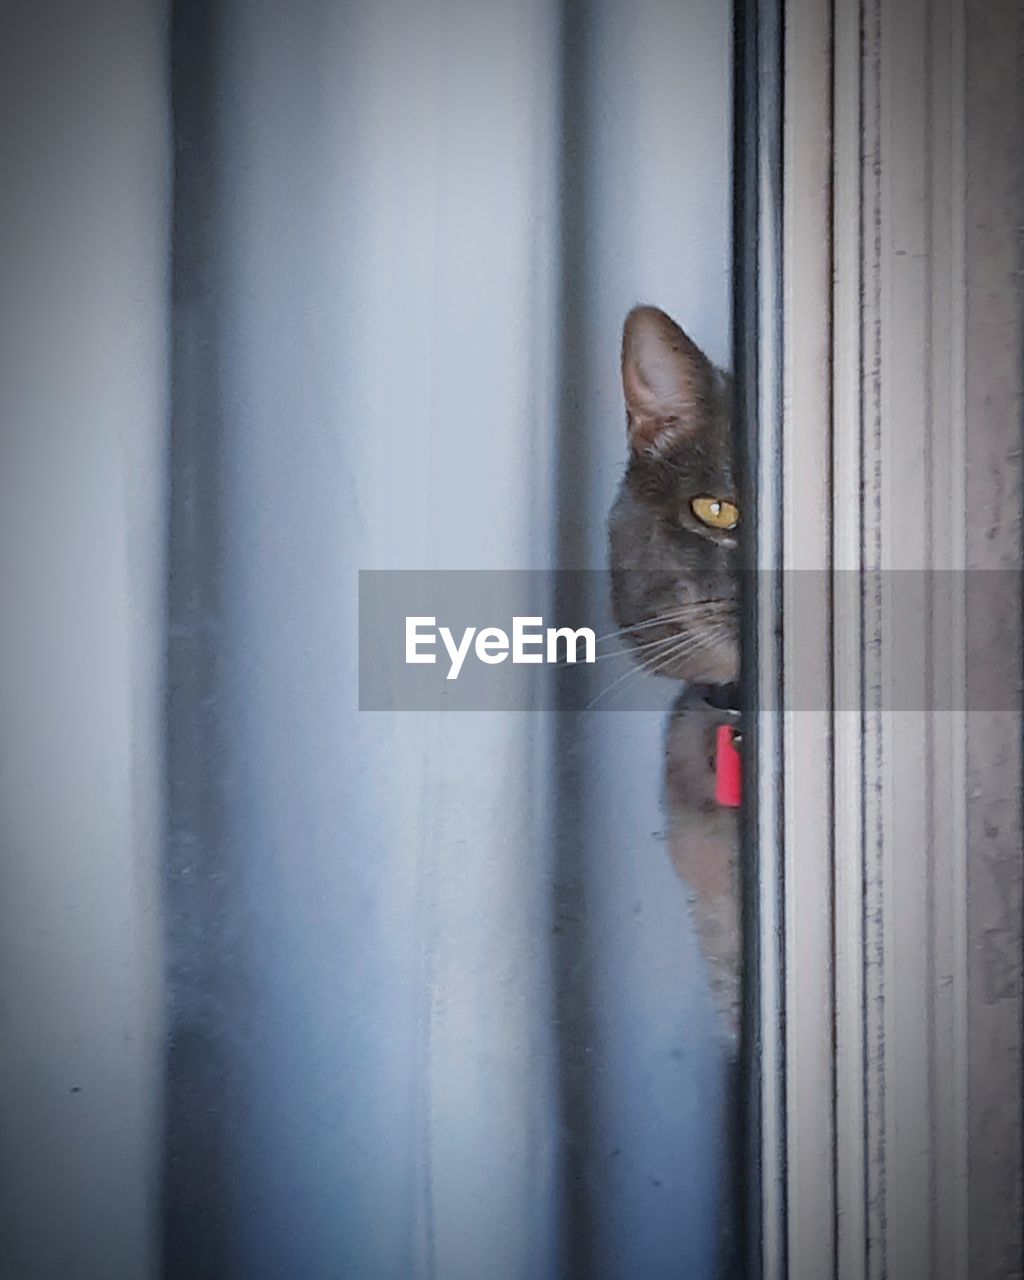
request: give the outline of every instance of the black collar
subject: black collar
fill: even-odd
[[[689,692],[696,698],[703,701],[712,708],[738,716],[740,712],[739,684],[730,684],[696,684],[689,686]]]

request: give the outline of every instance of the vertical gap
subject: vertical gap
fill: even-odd
[[[867,715],[865,665],[861,655],[859,678],[859,769],[858,792],[860,807],[858,840],[860,851],[860,954],[862,991],[860,1015],[861,1073],[861,1102],[864,1125],[861,1141],[863,1180],[862,1187],[864,1236],[862,1246],[864,1277],[870,1276],[869,1228],[870,1182],[869,1106],[870,1102],[867,957],[868,953],[868,867],[867,863],[868,809],[865,800],[867,793]],[[866,559],[866,524],[864,514],[864,496],[867,490],[866,403],[867,370],[865,360],[865,298],[862,287],[859,311],[857,367],[861,391],[858,395],[859,535],[859,570],[857,634],[862,647],[866,641],[867,601],[863,571]],[[865,6],[862,0],[859,11],[857,138],[861,141],[862,156],[858,168],[858,269],[863,280],[866,261],[865,177],[866,167],[863,152],[866,122],[866,46],[867,34]]]
[[[871,52],[872,136],[870,141],[872,262],[872,322],[871,363],[872,411],[871,434],[872,473],[870,480],[872,499],[872,653],[877,656],[881,648],[883,523],[882,518],[882,380],[883,376],[882,293],[882,133],[883,127],[882,0],[872,0]],[[874,1207],[867,1240],[869,1276],[874,1265],[881,1280],[888,1276],[886,1154],[887,1102],[885,1084],[885,944],[883,910],[884,887],[879,880],[884,874],[884,815],[880,797],[875,796],[873,820],[873,902],[867,913],[872,923],[874,1027],[873,1048],[873,1089],[875,1105],[870,1127],[874,1130],[874,1186],[867,1202]],[[885,764],[881,712],[881,685],[874,655],[872,716],[874,741],[871,773],[874,780],[882,777]]]
[[[949,373],[951,444],[950,510],[952,518],[953,567],[962,584],[953,588],[953,663],[950,673],[954,688],[966,691],[967,580],[965,575],[967,544],[966,293],[966,139],[966,8],[964,0],[952,0],[950,7],[949,56],[950,183],[952,196],[950,218],[950,334],[952,357]],[[952,772],[955,783],[951,815],[954,829],[952,902],[953,1044],[952,1060],[954,1117],[953,1124],[952,1182],[955,1187],[952,1272],[960,1280],[968,1275],[968,1133],[967,1051],[968,1037],[967,996],[968,967],[967,934],[968,887],[967,838],[967,705],[953,718]],[[1020,68],[1024,82],[1024,62]]]
[[[589,959],[592,953],[585,912],[587,849],[585,758],[580,748],[586,712],[558,711],[554,717],[556,775],[554,793],[553,961],[558,1071],[558,1106],[561,1136],[561,1276],[566,1280],[586,1280],[595,1273],[593,1208],[587,1177],[593,1127],[593,1104],[588,1077],[588,1048],[594,1036],[593,997]],[[588,381],[586,346],[587,213],[586,200],[588,149],[586,69],[587,7],[585,0],[563,0],[561,12],[560,123],[560,325],[557,484],[556,567],[563,570],[586,568],[588,507],[577,478],[593,474],[593,454],[585,421],[583,397]],[[559,616],[578,616],[590,602],[573,597],[588,590],[593,573],[558,573],[555,606]]]
[[[178,0],[171,13],[170,78],[174,147],[171,295],[172,321],[166,733],[167,737],[166,844],[163,883],[168,1002],[165,1059],[161,1234],[163,1273],[167,1280],[216,1280],[228,1273],[225,1216],[226,1061],[221,1036],[223,978],[216,941],[221,937],[224,900],[216,674],[221,529],[218,508],[218,340],[208,277],[214,254],[213,229],[219,198],[215,34],[217,6],[198,0]]]
[[[785,996],[782,939],[784,927],[782,739],[781,735],[782,501],[781,455],[783,330],[781,293],[784,52],[784,0],[747,0],[743,7],[746,43],[748,97],[739,125],[746,130],[741,164],[748,169],[747,208],[736,224],[742,323],[736,325],[738,384],[741,389],[740,417],[746,483],[748,588],[744,602],[744,709],[750,720],[749,784],[745,777],[744,825],[745,989],[744,1032],[752,1165],[758,1168],[756,1188],[748,1188],[752,1210],[748,1226],[750,1271],[771,1280],[781,1280],[787,1273],[786,1091],[784,1022]]]
[[[922,42],[924,118],[924,233],[927,270],[922,301],[924,348],[923,376],[925,433],[922,464],[925,492],[925,610],[930,623],[925,627],[923,739],[925,765],[924,794],[927,847],[925,853],[925,917],[929,934],[925,940],[927,1066],[925,1083],[930,1143],[928,1170],[927,1236],[924,1249],[928,1274],[937,1274],[936,1258],[938,1187],[937,1173],[938,1137],[941,1127],[936,1113],[938,1090],[936,1067],[939,1046],[936,1041],[937,1005],[936,966],[936,793],[937,741],[935,729],[936,675],[934,621],[936,617],[935,572],[935,500],[936,480],[934,436],[936,419],[934,385],[935,297],[936,257],[934,210],[936,197],[934,153],[935,141],[934,116],[938,106],[934,76],[936,55],[933,4],[926,4]]]
[[[836,309],[835,273],[836,269],[836,36],[837,24],[835,0],[829,6],[829,180],[827,222],[830,239],[830,266],[827,310],[829,330],[828,347],[832,372],[828,385],[829,456],[828,465],[829,552],[832,569],[829,586],[829,686],[832,696],[829,731],[830,754],[829,783],[829,810],[831,817],[829,860],[831,987],[831,1046],[832,1068],[831,1113],[833,1138],[831,1170],[832,1186],[832,1272],[837,1278],[840,1273],[840,1255],[838,1131],[839,1101],[838,1076],[838,995],[836,984],[837,927],[836,922],[836,709],[836,601],[835,597],[836,527],[835,443],[836,413],[835,377]]]

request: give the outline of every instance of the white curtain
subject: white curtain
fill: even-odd
[[[702,1276],[712,1266],[717,1075],[706,995],[685,902],[660,843],[660,717],[610,713],[569,721],[522,713],[360,713],[357,708],[357,571],[375,569],[603,567],[605,515],[625,458],[617,348],[624,311],[641,299],[665,305],[717,361],[728,361],[730,12],[712,1],[567,4],[300,0],[226,3],[178,8],[171,47],[160,5],[123,7],[107,40],[78,51],[85,96],[62,102],[61,126],[88,132],[66,165],[46,163],[55,213],[31,232],[41,272],[22,282],[26,297],[60,268],[59,328],[31,334],[10,392],[58,387],[42,431],[16,399],[5,434],[3,567],[15,573],[32,546],[62,644],[44,647],[15,610],[25,658],[4,651],[5,754],[49,690],[57,699],[52,736],[68,760],[44,798],[26,794],[10,769],[1,781],[11,861],[2,906],[3,979],[14,1018],[4,1059],[17,1172],[46,1118],[37,1174],[2,1211],[24,1275],[56,1276],[72,1250],[81,1276],[155,1276],[161,1251],[171,1275],[374,1277]],[[19,81],[22,109],[4,130],[57,156],[50,136],[32,137],[28,103],[63,95],[36,76]],[[80,609],[51,573],[51,556],[90,587]],[[171,175],[166,67],[173,66],[177,169]],[[164,645],[169,671],[167,743],[160,715]],[[169,529],[169,609],[164,626],[164,529]],[[77,236],[87,211],[99,211],[94,241]],[[173,350],[168,454],[165,352]],[[152,909],[161,860],[163,914]]]

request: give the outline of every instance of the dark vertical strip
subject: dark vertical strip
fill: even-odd
[[[220,577],[219,453],[221,416],[218,383],[219,344],[211,275],[216,259],[219,160],[215,23],[219,6],[206,0],[179,0],[173,6],[171,30],[171,87],[174,135],[174,164],[168,620],[167,771],[167,843],[164,883],[168,997],[162,1235],[164,1275],[170,1280],[213,1280],[228,1274],[225,1217],[226,1060],[222,1038],[224,881],[222,861],[221,743],[217,690]]]
[[[736,0],[734,38],[733,348],[738,456],[744,515],[745,593],[743,603],[743,704],[746,729],[744,807],[742,815],[743,1029],[738,1073],[732,1085],[734,1206],[743,1255],[733,1263],[734,1275],[785,1275],[785,1204],[779,1221],[766,1222],[764,1186],[768,1179],[785,1188],[784,1152],[779,1150],[780,1167],[762,1168],[762,1078],[769,1071],[777,1082],[776,1092],[784,1115],[785,1065],[779,1035],[766,1036],[761,1023],[761,957],[769,952],[762,944],[762,905],[771,897],[783,928],[783,884],[766,882],[757,838],[765,823],[757,808],[760,772],[781,759],[781,740],[760,717],[760,709],[781,706],[779,690],[759,688],[760,644],[778,651],[779,636],[767,631],[781,615],[781,573],[759,573],[762,534],[781,549],[781,475],[779,467],[763,470],[774,477],[772,492],[761,492],[758,483],[764,450],[776,451],[780,443],[783,335],[781,310],[784,45],[783,0]],[[782,991],[782,938],[771,940]]]
[[[566,1280],[585,1280],[593,1274],[594,1209],[586,1170],[592,1157],[593,1103],[589,1086],[589,1052],[594,1030],[590,941],[585,914],[586,825],[579,820],[585,805],[586,713],[561,712],[554,715],[557,770],[554,807],[553,955],[561,1133],[561,1275]],[[587,302],[584,283],[589,277],[586,195],[588,153],[586,51],[588,7],[584,0],[563,0],[561,33],[560,278],[561,347],[559,354],[561,397],[559,407],[557,568],[586,568],[591,493],[582,489],[580,477],[593,475],[592,452],[585,420]],[[558,578],[561,593],[590,589],[594,574],[562,573]],[[554,602],[558,616],[577,616],[594,601],[562,598]]]
[[[745,530],[753,534],[757,527],[757,495],[758,439],[756,427],[759,392],[758,197],[758,135],[759,69],[758,6],[755,0],[736,0],[734,9],[733,122],[732,330],[737,452]],[[757,827],[750,808],[756,792],[748,761],[746,793],[741,817],[742,857],[742,935],[744,940],[741,1049],[738,1069],[731,1068],[726,1082],[725,1103],[732,1126],[730,1187],[722,1213],[733,1214],[733,1238],[739,1242],[736,1275],[761,1274],[760,1189],[760,1040],[758,990],[759,922],[759,888],[752,840]],[[757,623],[752,593],[748,590],[743,601],[742,639],[746,677],[742,701],[749,721],[758,700],[750,673],[756,670]],[[745,547],[747,583],[756,585],[756,548],[748,534]],[[751,722],[747,741],[754,742],[756,730]]]

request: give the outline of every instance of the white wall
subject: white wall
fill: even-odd
[[[138,1280],[155,1275],[162,1002],[156,881],[162,834],[161,790],[166,302],[169,157],[161,3],[89,6],[88,19],[60,5],[23,5],[5,13],[0,96],[0,153],[5,178],[0,233],[0,674],[0,1269],[9,1277]]]

